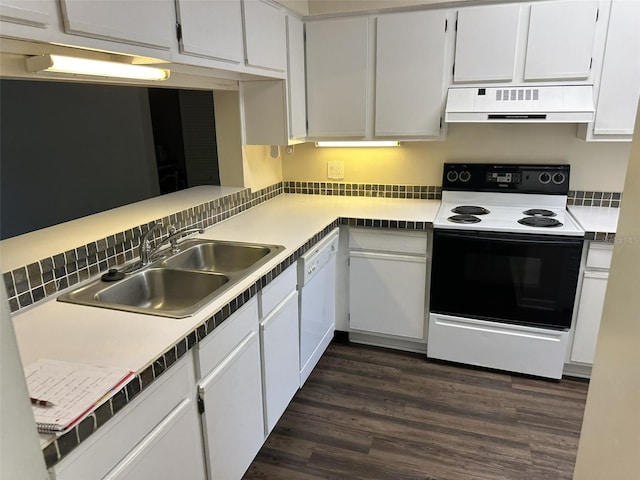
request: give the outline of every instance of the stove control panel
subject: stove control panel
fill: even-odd
[[[460,191],[503,192],[568,195],[569,181],[570,165],[528,165],[506,164],[477,164],[445,163],[443,175],[443,190]]]
[[[487,175],[486,180],[488,184],[519,184],[521,181],[521,172],[488,172]]]

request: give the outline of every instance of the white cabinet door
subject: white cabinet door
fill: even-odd
[[[306,23],[307,97],[308,135],[312,137],[360,137],[365,136],[369,90],[369,21],[367,17],[355,17],[314,21]]]
[[[285,71],[287,62],[286,49],[286,37],[285,12],[273,6],[260,0],[243,0],[244,10],[245,44],[245,56],[247,65],[255,67],[264,68],[280,71]]]
[[[608,272],[585,271],[580,297],[572,350],[571,355],[571,360],[573,361],[591,364],[593,363],[604,302],[608,278]]]
[[[242,140],[244,145],[285,145],[302,142],[306,135],[306,110],[304,60],[304,40],[303,23],[295,17],[287,16],[287,80],[264,80],[240,82],[242,122]]]
[[[244,63],[243,30],[241,0],[224,0],[208,1],[176,0],[176,11],[181,28],[180,51],[182,53],[238,63]]]
[[[596,29],[598,6],[597,1],[579,0],[569,0],[565,1],[533,3],[531,7],[524,76],[524,80],[571,79],[584,79],[589,77]]]
[[[594,135],[626,135],[628,141],[633,133],[638,100],[640,96],[640,29],[638,25],[640,18],[640,2],[636,1],[614,0],[612,5],[601,77],[595,118],[593,129]]]
[[[20,24],[43,28],[51,24],[53,17],[51,11],[52,2],[45,0],[0,0],[0,21]]]
[[[177,407],[110,472],[105,476],[103,480],[137,480],[181,478],[193,480],[206,479],[205,463],[202,448],[202,443],[197,408],[193,401],[186,399]]]
[[[478,7],[460,9],[458,13],[455,59],[454,82],[495,81],[511,81],[514,76],[516,51],[519,27],[519,19],[521,6],[516,4]]]
[[[415,339],[424,339],[425,328],[426,257],[390,254],[384,253],[352,251],[350,255],[350,282],[349,286],[350,304],[350,328],[372,333],[400,336]]]
[[[100,0],[60,0],[64,24],[64,28],[67,33],[131,44],[169,50],[175,38],[175,6],[173,0],[141,1],[112,0],[108,1]]]
[[[289,140],[303,140],[306,136],[306,101],[305,78],[304,37],[304,25],[302,21],[292,16],[287,16],[287,57],[288,63],[287,68],[288,76],[287,80],[288,92],[288,98]]]
[[[382,15],[377,18],[376,84],[375,136],[439,136],[444,95],[443,91],[445,44],[445,23],[448,11],[441,10]]]
[[[263,361],[265,417],[265,434],[268,435],[286,409],[289,403],[297,391],[300,383],[299,374],[299,340],[298,317],[298,292],[294,290],[288,295],[284,301],[262,320],[260,328]]]
[[[260,352],[258,334],[252,330],[229,355],[208,375],[199,383],[199,392],[204,406],[203,421],[205,444],[209,468],[210,479],[228,480],[241,478],[262,445],[264,437]],[[225,321],[233,321],[232,317]]]

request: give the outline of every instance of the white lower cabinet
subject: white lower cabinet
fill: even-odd
[[[294,265],[261,292],[263,312],[263,317],[260,323],[260,336],[262,351],[263,382],[265,423],[265,435],[269,434],[286,409],[299,387],[299,337],[298,294],[296,288],[296,270]],[[264,313],[265,307],[269,310]]]
[[[608,244],[591,243],[589,246],[581,290],[579,294],[578,310],[576,319],[573,342],[570,359],[571,361],[586,364],[593,364],[601,319],[603,310],[608,279],[608,270],[610,265],[613,246]]]
[[[198,358],[201,376],[198,386],[198,392],[202,409],[202,424],[209,479],[218,480],[236,480],[242,477],[264,442],[264,434],[260,345],[258,331],[258,316],[257,301],[253,299],[225,321],[219,332],[215,332],[199,344]]]
[[[349,304],[350,331],[357,331],[381,335],[386,335],[419,341],[424,341],[426,334],[425,329],[427,262],[427,234],[423,232],[415,233],[372,230],[354,230],[350,231]]]
[[[48,470],[53,480],[96,480],[106,478],[111,480],[156,479],[172,479],[177,478],[206,479],[205,462],[194,392],[195,388],[192,352],[187,354],[133,400],[114,418],[89,437],[60,462]]]
[[[126,457],[110,472],[105,476],[103,480],[135,480],[187,478],[191,480],[206,479],[200,429],[198,418],[197,405],[192,401],[186,399],[177,407]]]

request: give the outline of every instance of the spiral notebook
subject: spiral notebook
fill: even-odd
[[[39,433],[51,433],[62,434],[69,430],[79,423],[95,409],[114,395],[133,378],[135,374],[126,368],[86,364],[46,359],[40,359],[25,368],[26,381],[31,398],[53,404],[53,406],[44,406],[31,404]]]

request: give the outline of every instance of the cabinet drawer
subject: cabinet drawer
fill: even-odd
[[[205,480],[206,476],[199,421],[199,416],[193,401],[189,399],[185,399],[141,442],[102,480],[146,480],[152,478],[187,478],[191,480]]]
[[[594,268],[609,269],[611,262],[613,250],[613,246],[607,244],[591,243],[589,246],[586,263],[586,268]]]
[[[264,318],[296,288],[297,280],[297,273],[296,266],[293,265],[273,281],[266,286],[259,294],[260,304],[260,318]]]
[[[258,317],[257,302],[255,297],[230,317],[210,335],[197,345],[197,358],[199,367],[198,378],[202,378],[207,375],[212,370],[236,348],[250,331],[258,332]]]
[[[417,232],[413,233],[405,232],[401,233],[376,230],[349,229],[349,249],[376,250],[384,252],[395,252],[422,255],[426,255],[427,249],[427,234],[423,232]]]
[[[188,354],[130,403],[113,419],[91,436],[52,469],[52,477],[61,480],[84,480],[90,478],[102,478],[117,464],[171,412],[185,399],[189,398],[193,386],[192,379],[193,375],[191,353]]]

